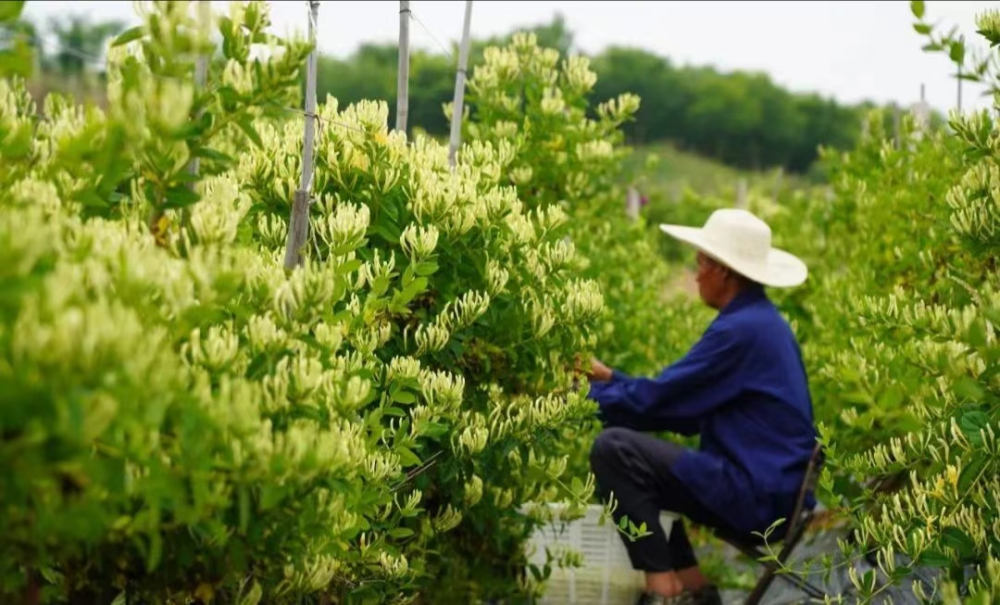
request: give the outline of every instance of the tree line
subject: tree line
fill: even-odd
[[[814,166],[820,146],[850,150],[860,135],[862,117],[873,104],[845,105],[817,94],[794,93],[774,83],[767,74],[737,71],[726,73],[712,67],[682,66],[646,50],[621,46],[608,48],[590,58],[598,80],[593,92],[593,104],[629,91],[639,95],[643,102],[635,120],[624,128],[629,143],[636,145],[667,142],[682,150],[694,152],[743,169],[767,169],[781,167],[792,173],[806,173]],[[319,56],[318,63],[318,97],[335,96],[343,106],[364,99],[383,99],[395,108],[398,49],[395,43],[363,44],[348,57]],[[410,51],[409,130],[419,129],[434,136],[446,136],[450,126],[442,107],[452,100],[458,49],[454,43],[451,52],[416,50]],[[86,68],[86,56],[98,56],[103,43],[125,27],[119,22],[92,23],[76,16],[53,23],[50,29],[56,41],[56,48],[40,49],[38,67],[47,74],[46,84],[51,90],[61,88],[53,77],[75,81]],[[557,49],[564,56],[573,51],[574,35],[559,14],[550,23],[516,30],[535,32],[541,46]],[[473,40],[470,61],[471,71],[482,61],[484,48],[508,42],[515,32],[502,36]],[[29,23],[22,29],[34,35],[36,27]]]
[[[665,58],[640,48],[612,47],[590,57],[598,79],[592,95],[595,103],[631,91],[642,98],[642,108],[625,130],[629,142],[636,145],[665,142],[736,167],[751,169],[783,167],[790,172],[805,173],[814,165],[820,145],[850,150],[860,136],[862,117],[875,106],[871,104],[846,105],[817,94],[794,93],[774,83],[766,73],[723,72],[711,67],[680,66]],[[318,64],[318,83],[320,99],[329,93],[345,104],[367,98],[383,98],[395,107],[398,50],[394,43],[362,45],[347,58],[321,57]],[[449,123],[441,108],[452,99],[457,44],[450,57],[442,52],[410,51],[409,124],[434,135],[447,135]],[[574,37],[559,14],[548,24],[518,30],[535,32],[541,46],[558,49],[564,56],[572,50]],[[473,41],[469,67],[474,70],[487,46],[508,42],[514,34]]]

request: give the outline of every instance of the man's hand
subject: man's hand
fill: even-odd
[[[587,376],[592,380],[601,381],[608,381],[612,379],[612,370],[597,359],[591,359],[591,369]]]

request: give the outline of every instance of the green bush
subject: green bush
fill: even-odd
[[[996,440],[1000,361],[995,329],[1000,316],[996,260],[998,252],[997,123],[986,111],[952,116],[949,131],[919,129],[910,115],[903,120],[898,144],[885,130],[883,115],[874,111],[858,148],[849,153],[823,152],[823,168],[831,180],[832,196],[819,190],[795,193],[776,201],[751,192],[749,208],[771,224],[776,244],[804,257],[811,270],[805,287],[773,295],[801,338],[828,458],[821,484],[823,501],[849,518],[856,545],[842,544],[847,563],[863,552],[875,552],[878,572],[850,575],[857,598],[868,603],[918,569],[943,571],[942,581],[930,586],[918,581],[913,587],[918,597],[947,602],[989,602],[1000,584],[1000,566],[997,562]],[[987,39],[1000,39],[1000,12],[982,15],[976,24]],[[701,199],[701,214],[723,204]]]
[[[0,255],[3,277],[0,289],[0,454],[6,469],[0,499],[11,525],[0,553],[0,593],[9,597],[42,587],[45,602],[110,600],[119,592],[147,601],[294,602],[324,594],[339,602],[473,601],[536,591],[523,576],[523,542],[538,520],[523,504],[564,501],[573,512],[590,499],[593,484],[565,470],[593,419],[593,406],[571,388],[573,357],[595,346],[604,302],[598,284],[579,273],[584,262],[565,237],[571,233],[566,209],[540,199],[526,204],[506,181],[517,151],[505,142],[470,141],[452,172],[445,147],[423,137],[411,142],[387,129],[386,103],[365,102],[341,109],[332,97],[321,105],[306,265],[288,274],[281,267],[290,203],[301,174],[302,118],[280,109],[294,104],[299,66],[308,46],[274,39],[280,50],[269,59],[250,58],[249,43],[265,40],[266,4],[235,4],[219,25],[225,55],[212,63],[205,88],[194,92],[189,76],[208,29],[194,27],[185,3],[158,3],[112,54],[107,113],[52,97],[39,118],[21,83],[0,81]],[[189,166],[197,156],[202,177],[192,178]]]
[[[560,206],[568,212],[568,239],[584,260],[583,275],[599,283],[606,307],[600,323],[597,354],[610,365],[632,372],[654,372],[683,353],[709,318],[701,306],[689,305],[668,288],[682,272],[668,263],[658,248],[664,234],[650,231],[645,220],[631,221],[626,215],[622,165],[632,151],[623,144],[622,126],[632,120],[641,102],[635,95],[625,94],[602,103],[589,113],[588,99],[598,78],[584,56],[561,59],[556,51],[539,47],[533,34],[516,35],[508,47],[487,49],[483,64],[476,67],[468,85],[469,114],[464,131],[470,140],[500,144],[509,143],[515,152],[510,171],[504,178],[527,204]]]

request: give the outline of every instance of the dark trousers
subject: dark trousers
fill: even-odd
[[[595,441],[591,450],[590,460],[599,496],[606,503],[612,491],[618,505],[613,515],[616,522],[624,515],[637,526],[644,522],[651,535],[631,540],[621,535],[633,566],[636,570],[655,572],[686,569],[697,565],[697,560],[681,519],[675,519],[668,539],[659,521],[661,511],[668,511],[685,517],[697,524],[710,527],[727,528],[727,523],[703,507],[671,471],[671,466],[685,450],[680,445],[629,429],[616,427],[604,429]]]

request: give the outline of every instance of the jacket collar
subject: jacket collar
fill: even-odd
[[[738,294],[720,311],[720,315],[730,314],[758,302],[767,300],[767,296],[764,287],[758,284],[753,284]]]

